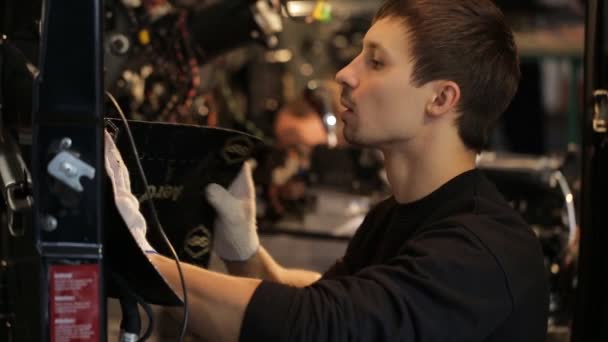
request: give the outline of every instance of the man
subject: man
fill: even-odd
[[[243,278],[215,273],[188,265],[184,267],[190,303],[190,329],[212,341],[510,341],[544,341],[548,303],[542,255],[539,244],[531,230],[475,167],[476,153],[483,148],[491,124],[507,106],[517,87],[519,78],[518,59],[511,31],[504,25],[502,13],[488,0],[388,0],[379,11],[365,38],[363,51],[336,76],[343,88],[342,101],[347,110],[341,114],[346,139],[352,143],[380,149],[384,155],[387,173],[393,195],[372,209],[352,240],[343,258],[324,274],[281,268],[259,244],[256,233],[253,187],[247,166],[228,191],[216,185],[208,187],[208,198],[218,211],[215,250],[225,262],[230,273],[251,278]],[[151,259],[177,290],[179,278],[173,261],[151,253]]]
[[[288,211],[284,204],[288,201],[296,201],[304,198],[306,185],[300,174],[310,168],[310,159],[312,151],[316,145],[327,145],[328,136],[320,116],[314,107],[303,99],[296,99],[286,104],[278,113],[274,123],[274,134],[276,138],[276,154],[269,154],[274,168],[270,171],[271,179],[267,189],[269,206],[273,216],[280,217]]]

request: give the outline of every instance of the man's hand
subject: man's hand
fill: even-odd
[[[217,255],[224,260],[230,274],[251,278],[258,278],[299,287],[307,286],[320,278],[320,274],[310,271],[286,269],[279,265],[260,245],[257,233],[256,218],[255,195],[250,165],[245,163],[239,175],[227,190],[216,184],[209,185],[207,189],[207,196],[210,203],[217,211],[214,234],[214,249]]]
[[[146,232],[147,228],[145,219],[139,210],[139,202],[136,197],[132,194],[131,189],[129,173],[125,165],[120,152],[108,132],[105,132],[104,136],[105,142],[105,158],[104,162],[106,171],[110,179],[113,190],[114,200],[117,208],[123,220],[140,248],[145,252],[155,252],[155,250],[149,243],[146,238]]]
[[[207,198],[210,204],[215,208],[217,215],[214,226],[214,252],[225,261],[245,261],[252,257],[259,248],[259,239],[257,234],[256,215],[255,192],[251,171],[251,166],[246,162],[237,177],[227,190],[217,184],[210,184],[207,188]]]

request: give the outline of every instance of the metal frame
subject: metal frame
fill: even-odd
[[[606,290],[608,286],[608,257],[605,250],[608,243],[608,215],[606,215],[606,196],[608,192],[608,137],[603,120],[608,109],[608,103],[600,96],[608,87],[608,65],[606,61],[608,54],[608,2],[601,0],[588,0],[586,14],[585,61],[584,114],[581,119],[582,137],[582,184],[580,214],[581,233],[580,242],[579,275],[572,335],[572,341],[608,341],[608,296]]]
[[[52,332],[62,328],[58,319],[53,320],[53,304],[65,299],[54,295],[52,291],[59,291],[53,272],[58,269],[73,269],[74,273],[85,272],[91,283],[89,296],[98,302],[92,303],[88,318],[94,326],[94,340],[106,341],[106,303],[103,272],[102,205],[103,159],[103,109],[102,0],[45,0],[43,8],[43,24],[39,65],[40,72],[34,86],[33,140],[31,165],[34,195],[34,223],[36,246],[40,256],[40,341],[53,341]],[[61,273],[69,277],[73,273]]]

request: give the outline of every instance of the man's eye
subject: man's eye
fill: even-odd
[[[383,64],[381,61],[374,59],[370,59],[369,62],[370,66],[374,69],[378,69],[382,68]]]

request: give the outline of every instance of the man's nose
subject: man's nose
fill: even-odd
[[[335,80],[343,87],[355,88],[357,86],[358,82],[356,75],[354,71],[354,65],[355,59],[350,64],[341,69],[336,75]]]

